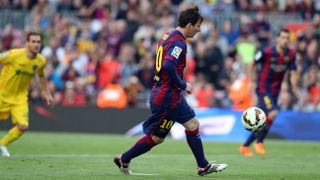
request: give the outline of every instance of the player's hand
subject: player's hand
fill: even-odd
[[[302,94],[302,93],[299,88],[293,88],[293,92],[296,97],[299,98]]]
[[[186,83],[187,85],[185,90],[188,94],[192,94],[193,88],[191,84],[190,83]]]
[[[47,94],[46,96],[45,94],[45,98],[48,106],[53,107],[53,96],[52,98],[51,94]]]
[[[298,100],[300,96],[301,98],[303,96],[303,92],[298,88],[292,88],[292,91],[294,95],[295,100]]]

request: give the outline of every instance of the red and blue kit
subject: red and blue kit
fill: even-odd
[[[187,85],[183,79],[183,71],[186,65],[186,61],[187,47],[184,36],[181,32],[174,30],[163,35],[158,44],[156,53],[157,53],[156,59],[154,64],[156,73],[154,79],[154,84],[151,92],[150,101],[151,114],[147,120],[143,123],[144,132],[149,135],[153,134],[164,138],[168,133],[175,122],[184,123],[193,118],[195,114],[191,107],[187,104],[181,91],[185,90]]]
[[[267,113],[273,110],[278,109],[277,102],[281,87],[281,84],[284,78],[286,72],[290,70],[296,70],[295,55],[294,50],[290,49],[285,49],[284,52],[278,52],[275,47],[268,47],[263,50],[258,52],[255,56],[255,64],[258,71],[256,92],[258,96],[259,100],[259,106]]]

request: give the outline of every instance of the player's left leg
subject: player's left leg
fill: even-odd
[[[9,153],[7,148],[5,148],[7,147],[1,144],[1,139],[0,141],[0,145],[1,155],[4,157],[10,157],[10,153]],[[0,112],[0,120],[7,120],[9,116],[9,112]]]
[[[5,156],[9,157],[10,155],[7,149],[7,146],[14,141],[20,137],[28,128],[29,123],[28,114],[28,105],[18,105],[13,107],[12,106],[11,111],[12,121],[15,126],[9,130],[9,132],[1,139],[0,140],[0,144],[2,152],[2,155]]]

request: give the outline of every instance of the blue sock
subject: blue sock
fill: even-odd
[[[267,124],[259,133],[257,139],[257,143],[263,143],[263,142],[269,131],[270,130],[271,124]]]
[[[155,144],[151,138],[150,136],[144,136],[135,143],[132,148],[131,148],[126,152],[121,155],[121,158],[122,162],[127,163],[129,163],[131,160],[132,159],[136,157],[149,151]]]
[[[256,132],[252,132],[251,134],[246,141],[243,146],[250,146],[252,142],[256,139],[257,135],[256,136],[257,133]]]
[[[207,166],[208,165],[208,161],[206,159],[204,155],[204,152],[202,142],[199,133],[199,129],[197,129],[193,131],[189,131],[187,130],[185,131],[186,135],[187,142],[193,153],[199,167],[203,168]]]

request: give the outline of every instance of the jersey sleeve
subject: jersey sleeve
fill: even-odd
[[[181,90],[185,90],[187,85],[179,76],[176,69],[176,65],[172,62],[174,61],[164,61],[164,66],[163,66],[165,70],[169,76],[172,82],[178,86]]]
[[[5,64],[9,63],[11,61],[12,51],[8,51],[0,53],[0,63]]]
[[[164,58],[165,60],[169,60],[175,63],[176,64],[177,64],[180,58],[184,53],[185,55],[186,49],[186,44],[184,42],[180,41],[175,41],[173,42],[172,42],[168,49],[166,54]]]

